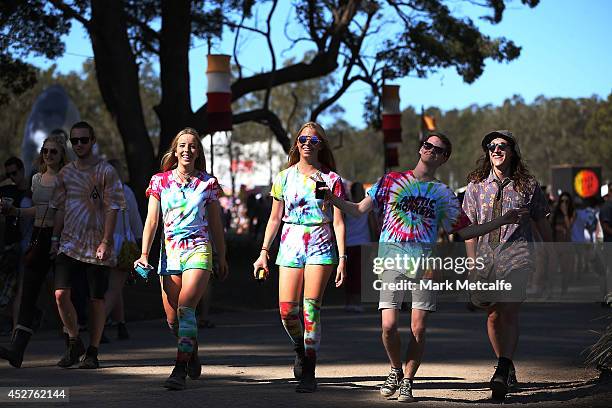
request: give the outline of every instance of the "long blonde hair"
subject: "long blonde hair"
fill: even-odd
[[[194,136],[196,140],[196,147],[198,152],[198,156],[195,161],[195,169],[202,171],[206,171],[206,162],[204,154],[204,150],[198,133],[194,128],[186,127],[177,134],[174,138],[168,151],[163,156],[161,160],[161,170],[164,172],[176,168],[178,160],[175,154],[177,150],[178,141],[181,136],[187,134]]]
[[[60,134],[51,134],[44,140],[40,150],[38,158],[35,161],[36,166],[37,164],[38,171],[42,174],[47,171],[47,166],[44,160],[42,150],[47,142],[51,142],[55,143],[58,147],[60,151],[58,152],[61,156],[58,170],[65,166],[69,161],[67,154],[67,147],[65,138]]]
[[[300,159],[299,150],[297,145],[299,136],[305,128],[310,128],[314,130],[321,141],[321,148],[318,152],[318,161],[332,171],[336,171],[335,160],[327,139],[326,133],[323,127],[319,124],[315,122],[305,122],[299,130],[296,135],[289,153],[286,167],[288,168],[298,163]]]

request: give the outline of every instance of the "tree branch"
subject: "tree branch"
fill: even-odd
[[[284,151],[288,153],[290,149],[291,145],[289,137],[287,136],[287,132],[283,127],[281,122],[277,115],[271,111],[266,109],[259,109],[246,112],[243,112],[233,115],[233,123],[238,124],[253,121],[269,127],[276,137],[277,141],[280,143]]]
[[[277,5],[278,0],[274,0],[269,14],[267,20],[267,27],[266,38],[272,61],[272,65],[270,73],[269,82],[266,91],[264,99],[264,104],[263,108],[268,110],[269,106],[269,102],[272,88],[272,84],[276,70],[276,59],[274,50],[273,45],[271,39],[271,21],[272,17]]]
[[[58,9],[65,13],[68,16],[75,19],[81,23],[89,32],[90,29],[90,21],[85,18],[79,13],[71,7],[66,4],[61,0],[50,0],[50,3],[54,5]]]

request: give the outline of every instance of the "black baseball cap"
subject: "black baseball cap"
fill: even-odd
[[[481,145],[484,151],[487,152],[487,147],[489,143],[493,140],[497,138],[501,138],[507,141],[513,148],[516,153],[520,156],[520,151],[516,140],[511,131],[507,130],[496,130],[490,132],[484,136],[482,140]]]

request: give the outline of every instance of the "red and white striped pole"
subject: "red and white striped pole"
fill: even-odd
[[[382,94],[382,126],[384,138],[385,156],[385,173],[389,167],[399,166],[399,154],[398,147],[402,140],[401,135],[401,117],[399,91],[399,85],[383,85]]]
[[[213,133],[220,131],[232,131],[231,92],[231,80],[230,55],[210,54],[207,57],[207,68],[206,72],[208,85],[207,88],[207,122],[208,126],[207,131],[211,138],[210,144],[211,156],[211,175],[214,171],[214,156]]]

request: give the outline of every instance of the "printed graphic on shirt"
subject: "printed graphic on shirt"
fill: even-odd
[[[449,234],[470,224],[469,220],[462,211],[458,199],[449,187],[438,181],[422,182],[416,179],[412,171],[401,173],[395,171],[384,176],[376,182],[368,192],[376,207],[381,213],[383,223],[379,242],[412,242],[435,243],[437,239],[438,227],[442,227]]]
[[[83,262],[112,266],[116,264],[116,252],[111,250],[111,257],[104,261],[99,261],[96,257],[96,251],[103,238],[106,211],[111,210],[120,210],[126,207],[122,185],[116,172],[112,166],[102,160],[96,164],[86,169],[77,169],[76,165],[72,163],[62,168],[58,175],[56,188],[50,203],[51,208],[64,210],[64,226],[61,234],[59,251],[73,258]]]

